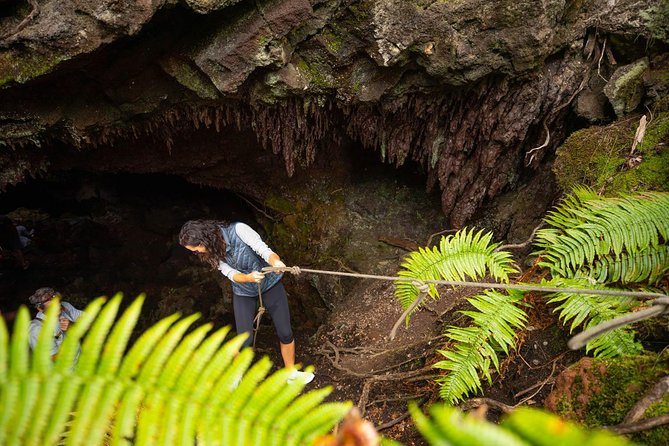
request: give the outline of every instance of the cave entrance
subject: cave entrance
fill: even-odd
[[[28,266],[24,269],[5,251],[0,264],[0,311],[10,315],[39,287],[52,287],[62,292],[66,299],[81,309],[94,297],[124,292],[126,304],[142,292],[148,294],[143,312],[145,325],[177,311],[187,314],[200,311],[204,319],[222,325],[232,323],[231,306],[225,302],[227,288],[219,274],[212,274],[177,243],[179,229],[185,220],[201,218],[240,220],[253,224],[255,218],[250,205],[236,193],[193,185],[178,177],[155,174],[106,174],[100,175],[71,171],[59,173],[46,179],[29,181],[14,187],[0,195],[0,214],[8,215],[15,224],[23,226],[30,232],[30,244],[22,250]]]

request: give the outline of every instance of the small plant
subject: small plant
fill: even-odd
[[[562,201],[545,219],[551,227],[538,231],[536,246],[540,248],[536,253],[541,259],[540,265],[549,269],[553,278],[549,284],[567,288],[618,289],[623,286],[647,287],[659,284],[666,277],[669,269],[669,193],[649,192],[612,198],[600,197],[589,188],[576,188],[573,193]],[[581,325],[587,328],[622,315],[640,306],[641,302],[628,298],[608,297],[563,292],[549,295],[549,303],[558,303],[559,317],[566,323],[571,321],[570,331]],[[604,357],[639,353],[642,349],[641,345],[634,341],[634,333],[628,326],[610,331],[588,343],[585,350]]]
[[[515,331],[524,328],[527,315],[518,305],[522,297],[522,292],[514,292],[509,295],[489,290],[468,300],[477,311],[461,311],[472,319],[473,325],[468,327],[449,327],[445,332],[446,337],[452,342],[451,349],[438,351],[446,359],[434,364],[435,368],[447,370],[448,374],[438,379],[440,386],[440,397],[453,404],[467,396],[482,389],[481,374],[491,383],[490,365],[499,368],[498,352],[508,353],[510,349],[515,349]],[[441,238],[439,247],[423,248],[411,253],[402,266],[407,269],[398,272],[399,276],[417,280],[434,280],[462,281],[467,278],[477,280],[489,275],[501,282],[508,282],[510,273],[517,271],[513,265],[510,252],[495,251],[499,244],[491,244],[492,234],[464,229],[451,236]],[[397,281],[395,294],[405,309],[413,304],[419,293],[418,287],[410,281]],[[441,297],[433,284],[429,284],[428,294],[435,299]]]
[[[299,395],[305,385],[296,380],[287,384],[291,369],[282,369],[268,377],[271,364],[267,356],[252,364],[254,354],[250,348],[237,353],[246,335],[224,342],[230,328],[226,327],[207,335],[213,325],[206,324],[187,332],[199,316],[195,314],[180,320],[177,314],[163,319],[144,332],[128,350],[128,342],[141,310],[143,297],[136,299],[116,322],[121,296],[117,295],[106,304],[103,298],[94,300],[70,329],[55,362],[49,354],[59,310],[59,304],[50,304],[35,350],[30,354],[28,344],[29,313],[25,307],[20,308],[11,340],[4,322],[0,320],[0,444],[78,445],[231,444],[295,445],[309,443],[339,422],[350,408],[350,403],[321,403],[330,392],[328,387]],[[75,357],[82,339],[81,354],[75,363]]]

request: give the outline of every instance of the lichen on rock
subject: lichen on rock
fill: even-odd
[[[608,82],[603,91],[609,99],[618,117],[623,117],[637,108],[641,102],[644,91],[643,84],[643,76],[649,66],[648,58],[642,58],[630,64],[618,68]]]

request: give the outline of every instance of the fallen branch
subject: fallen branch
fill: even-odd
[[[458,229],[449,229],[441,231],[430,235],[426,244],[426,246],[428,246],[429,247],[431,243],[433,238],[438,235],[441,235],[447,233],[454,233],[458,231]]]
[[[636,149],[637,145],[642,142],[645,135],[647,124],[647,119],[645,113],[640,119],[638,127],[636,131],[629,156],[632,156]]]
[[[420,369],[392,374],[382,375],[374,375],[365,380],[357,406],[361,411],[363,416],[367,405],[367,402],[372,385],[377,382],[394,381],[406,380],[410,378],[415,378],[422,375],[426,372],[433,370],[431,365]],[[433,376],[430,374],[425,376],[425,378]]]
[[[617,425],[603,428],[618,434],[627,434],[644,431],[652,428],[666,424],[669,424],[669,414],[662,415],[646,419],[633,423]]]
[[[506,413],[512,412],[515,408],[515,406],[511,406],[501,402],[488,398],[482,397],[484,398],[474,398],[466,401],[462,403],[457,407],[464,411],[469,410],[483,406],[488,406],[496,408]]]
[[[550,375],[544,380],[539,384],[541,384],[537,390],[531,395],[525,398],[513,406],[514,408],[519,406],[530,400],[540,392],[543,388],[552,378],[555,371],[556,366],[556,362],[554,361]]]
[[[643,397],[643,398],[636,403],[624,418],[623,423],[628,424],[635,422],[641,419],[649,407],[654,403],[660,400],[669,393],[669,376],[665,376],[658,381]]]
[[[404,239],[382,236],[378,238],[378,241],[385,243],[391,246],[397,247],[409,252],[419,250],[419,245],[415,241]]]
[[[427,284],[414,282],[414,285],[417,286],[420,292],[419,294],[413,302],[402,314],[395,323],[389,335],[390,341],[394,340],[397,331],[402,322],[419,306],[428,294],[429,288]]]
[[[526,167],[530,165],[534,159],[535,155],[533,153],[547,147],[550,142],[550,132],[546,123],[546,119],[542,123],[544,128],[546,132],[546,138],[543,144],[537,147],[530,149],[527,153],[526,151],[525,158],[529,155],[531,155],[529,159],[526,163]]]

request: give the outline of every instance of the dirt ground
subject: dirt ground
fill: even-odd
[[[365,418],[371,421],[382,435],[409,445],[427,444],[414,428],[407,411],[408,401],[416,401],[424,408],[439,401],[439,386],[435,381],[439,374],[430,366],[443,358],[436,350],[444,347],[443,331],[447,325],[466,325],[468,318],[457,311],[471,308],[465,299],[477,293],[473,289],[444,287],[440,291],[441,299],[429,301],[425,307],[411,318],[407,329],[402,323],[394,340],[390,340],[390,332],[403,311],[393,296],[394,289],[391,282],[364,279],[338,303],[324,323],[314,330],[304,330],[297,333],[298,361],[315,367],[316,379],[308,386],[312,388],[331,386],[333,391],[328,400],[349,400],[358,406]],[[527,405],[541,407],[544,399],[552,389],[554,381],[561,371],[582,356],[582,352],[570,352],[566,345],[567,338],[537,298],[530,310],[527,330],[520,334],[519,350],[503,360],[500,374],[493,373],[493,386],[484,385],[484,395],[472,395],[466,408],[478,407],[479,397],[487,397],[488,418],[495,422],[503,413],[502,406]],[[259,337],[259,354],[269,354],[277,365],[280,361],[270,320],[264,320]]]

